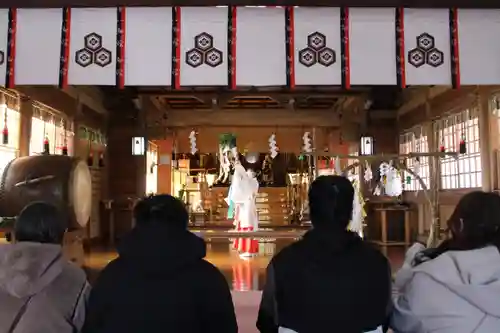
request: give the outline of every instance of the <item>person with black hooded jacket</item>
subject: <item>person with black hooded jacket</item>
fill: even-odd
[[[261,333],[293,332],[304,333],[338,332],[345,333],[358,333],[378,330],[382,332],[382,326],[387,324],[391,308],[391,276],[390,265],[385,256],[365,242],[356,234],[347,230],[353,208],[354,188],[348,179],[340,176],[320,176],[312,183],[309,194],[310,215],[313,229],[306,233],[302,239],[285,248],[272,259],[267,269],[266,284],[264,288],[256,326]]]
[[[229,285],[219,270],[204,259],[206,252],[206,245],[203,239],[188,231],[188,214],[182,202],[169,195],[158,195],[142,199],[133,210],[136,226],[122,241],[118,248],[119,257],[107,265],[98,278],[91,292],[83,333],[129,333],[145,332],[149,333],[162,332],[197,333],[234,333],[238,331]]]

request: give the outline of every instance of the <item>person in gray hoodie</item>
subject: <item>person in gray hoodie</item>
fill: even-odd
[[[464,196],[459,202],[447,225],[452,236],[435,249],[424,249],[424,245],[416,244],[408,250],[403,267],[397,274],[395,284],[400,293],[395,302],[391,322],[392,329],[397,333],[487,333],[500,332],[500,196],[494,193],[473,192]]]
[[[19,214],[14,227],[14,243],[0,245],[0,333],[74,333],[80,331],[85,318],[85,306],[90,288],[83,270],[64,259],[62,253],[62,243],[66,228],[65,220],[55,207],[46,203],[38,202],[29,205]]]

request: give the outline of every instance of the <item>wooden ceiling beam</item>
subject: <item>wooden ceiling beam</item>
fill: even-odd
[[[103,102],[103,97],[101,93],[97,89],[93,87],[89,87],[85,89],[81,87],[75,87],[69,86],[67,87],[61,90],[61,91],[88,107],[101,115],[108,116],[109,114],[108,110],[104,107]]]
[[[254,126],[258,127],[273,126],[281,126],[298,127],[302,126],[317,127],[339,127],[340,123],[338,117],[333,111],[327,110],[301,109],[297,110],[279,109],[253,109],[249,110],[239,109],[232,110],[222,109],[217,110],[169,110],[165,123],[169,127],[181,127],[228,126]],[[351,121],[358,121],[358,119],[351,118]]]
[[[442,94],[451,89],[451,86],[433,86],[431,87],[423,87],[414,93],[409,100],[398,109],[397,116],[400,117],[405,114],[417,108],[422,105],[428,100],[432,99]]]

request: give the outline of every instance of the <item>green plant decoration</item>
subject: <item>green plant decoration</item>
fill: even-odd
[[[219,145],[223,147],[231,149],[231,148],[236,147],[236,136],[232,133],[224,133],[219,136]]]

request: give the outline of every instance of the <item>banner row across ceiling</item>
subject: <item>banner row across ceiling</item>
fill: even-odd
[[[244,86],[302,86],[337,85],[346,88],[356,85],[438,85],[500,85],[500,10],[364,8],[324,8],[172,7],[121,7],[114,8],[30,9],[0,9],[0,83],[9,87],[17,85],[52,85],[169,86],[176,88],[184,86],[226,86],[232,89]]]

